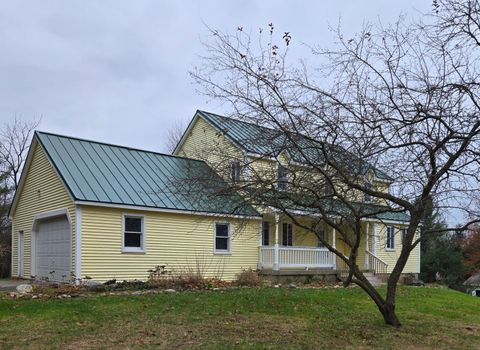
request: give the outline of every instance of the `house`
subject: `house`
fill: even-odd
[[[306,178],[310,177],[308,167],[304,166],[306,158],[322,161],[323,154],[318,154],[318,144],[311,146],[311,141],[297,134],[297,144],[301,145],[302,149],[290,147],[285,137],[285,133],[246,122],[203,111],[197,111],[173,153],[173,154],[204,160],[227,181],[232,178],[243,176],[247,179],[255,174],[259,178],[270,178],[262,184],[266,186],[277,180],[277,186],[281,185],[283,175],[286,186],[289,170],[296,167],[295,176]],[[342,262],[318,242],[317,235],[294,226],[289,218],[273,208],[256,208],[262,213],[262,233],[259,242],[259,269],[278,271],[296,268],[308,268],[339,269]],[[387,211],[380,211],[376,216],[363,220],[365,234],[362,238],[358,261],[363,262],[362,268],[381,274],[387,274],[391,272],[402,249],[402,238],[410,217],[403,212]],[[359,175],[368,178],[372,186],[381,191],[388,192],[392,179],[383,171],[360,163]],[[333,247],[348,255],[349,248],[333,228],[326,226],[323,235]],[[420,270],[420,247],[418,244],[411,253],[403,273],[408,274],[418,274]],[[367,208],[384,204],[369,198],[351,198],[361,202],[361,206]],[[309,213],[297,207],[291,208],[291,212],[298,212],[300,220],[308,220]],[[238,164],[244,164],[240,170]]]
[[[274,208],[266,208],[247,201],[236,192],[228,191],[218,196],[229,181],[258,174],[271,175],[279,185],[293,166],[302,167],[302,158],[293,152],[285,152],[285,142],[277,149],[278,138],[271,133],[266,140],[263,135],[274,132],[269,129],[198,110],[173,154],[168,155],[42,132],[35,132],[20,183],[9,213],[13,222],[12,276],[45,278],[61,281],[88,277],[100,281],[111,279],[147,279],[150,269],[163,264],[170,270],[200,272],[207,276],[232,280],[243,268],[259,268],[264,274],[303,270],[336,272],[341,269],[341,261],[320,243],[316,235],[297,226],[287,217]],[[359,261],[362,268],[386,275],[390,272],[401,250],[402,231],[409,219],[405,213],[386,211],[363,222],[365,233],[361,245]],[[385,173],[372,167],[364,170],[374,186],[388,191],[391,180]],[[324,238],[339,250],[348,253],[348,248],[334,228],[324,226]],[[416,246],[403,273],[419,273],[420,248]],[[212,147],[237,159],[248,160],[249,167],[239,167],[237,162],[226,163],[213,151]],[[301,208],[294,208],[302,221],[310,219]],[[364,202],[365,207],[383,205]],[[199,183],[196,178],[208,179]]]

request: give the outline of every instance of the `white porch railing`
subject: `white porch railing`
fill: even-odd
[[[388,269],[388,264],[372,253],[367,250],[365,251],[366,255],[366,268],[372,270],[376,274],[383,274],[387,273]]]
[[[295,247],[278,247],[278,268],[333,268],[335,264],[335,255],[325,248],[307,247],[293,246]],[[259,252],[259,267],[262,269],[275,269],[275,246],[261,246]]]

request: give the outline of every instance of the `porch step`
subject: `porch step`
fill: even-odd
[[[367,280],[374,286],[379,286],[384,284],[384,282],[377,276],[372,272],[368,271],[363,272],[363,273]],[[342,271],[342,274],[338,275],[341,280],[344,280],[348,274],[348,272]],[[345,274],[346,272],[346,276]]]
[[[384,282],[376,276],[374,274],[366,273],[364,274],[368,281],[374,286],[379,286],[384,284]]]

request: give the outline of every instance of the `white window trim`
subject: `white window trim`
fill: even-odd
[[[214,222],[213,233],[213,242],[214,254],[217,255],[231,255],[232,253],[232,244],[231,225],[229,222],[221,221],[216,221]],[[216,238],[217,238],[216,234],[216,230],[217,224],[224,224],[228,225],[228,240],[227,247],[228,245],[228,250],[217,250],[216,247]]]
[[[146,232],[145,228],[146,226],[146,222],[145,215],[133,213],[122,213],[122,229],[121,233],[122,239],[122,244],[121,249],[122,253],[139,253],[141,254],[146,252],[146,238],[145,240]],[[125,218],[141,218],[141,248],[131,247],[125,247]]]
[[[396,250],[395,246],[396,248],[395,236],[396,230],[394,226],[386,226],[386,232],[385,230],[386,235],[385,238],[386,236],[385,250],[388,251],[394,251]],[[392,228],[393,230],[393,248],[389,247],[388,246],[388,232],[389,228]]]

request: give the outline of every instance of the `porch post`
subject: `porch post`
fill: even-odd
[[[335,248],[336,248],[336,231],[335,227],[333,227],[332,236],[333,241],[332,243],[332,247]],[[336,269],[336,256],[333,252],[332,254],[333,258],[333,269]]]
[[[376,254],[376,248],[377,232],[377,227],[376,223],[373,223],[373,233],[372,244],[373,244],[372,248],[372,252],[375,256]]]
[[[274,254],[274,264],[273,269],[276,271],[280,270],[279,269],[279,245],[278,241],[279,237],[279,223],[280,217],[278,213],[275,213],[275,235]]]
[[[368,271],[369,267],[369,258],[367,252],[368,251],[370,251],[369,246],[369,240],[370,224],[368,221],[366,225],[365,242],[365,267]]]
[[[259,254],[258,269],[263,269],[264,260],[263,255],[262,247],[263,243],[263,221],[260,221],[259,226],[259,249]]]

